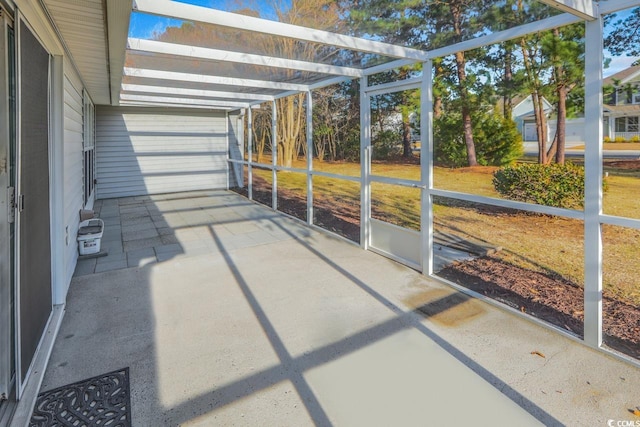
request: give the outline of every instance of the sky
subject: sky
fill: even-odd
[[[129,32],[129,37],[148,39],[157,33],[161,33],[169,26],[180,26],[182,22],[181,20],[160,17],[138,13],[132,13],[131,18]],[[273,14],[272,8],[268,6],[271,2],[262,0],[249,1],[235,0],[175,0],[184,3],[207,7],[221,10],[232,11],[237,9],[241,4],[250,5],[254,9],[256,5],[264,17],[271,18]]]
[[[168,26],[180,26],[183,22],[180,20],[160,17],[136,13],[132,13],[129,32],[130,37],[147,39],[158,33],[162,33]],[[242,3],[251,3],[246,1],[232,0],[177,0],[181,2],[223,10],[234,10]],[[638,58],[622,56],[618,57],[612,56],[605,51],[605,56],[611,58],[609,66],[602,71],[605,77],[616,73],[623,70],[631,65]],[[262,15],[268,17],[272,12],[271,8],[267,6],[269,2],[262,0],[255,0],[255,5],[260,5]],[[619,12],[617,18],[624,18],[625,12]],[[605,33],[607,32],[607,28],[605,28]]]

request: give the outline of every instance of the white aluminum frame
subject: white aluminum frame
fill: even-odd
[[[424,250],[430,246],[429,242],[424,243],[423,224],[426,216],[428,221],[429,214],[421,210],[420,230],[416,231],[372,218],[371,213],[372,196],[371,191],[371,183],[373,182],[420,189],[421,205],[427,195],[425,181],[422,175],[423,171],[423,156],[421,156],[420,180],[411,180],[373,174],[371,163],[373,152],[371,142],[371,97],[410,90],[421,90],[427,82],[431,82],[430,78],[417,77],[404,80],[400,80],[372,86],[365,86],[361,91],[367,98],[368,110],[364,112],[369,116],[369,128],[366,149],[366,170],[363,180],[366,184],[368,195],[368,204],[366,221],[362,222],[368,227],[367,236],[368,249],[424,272],[423,268],[425,255]],[[397,240],[394,246],[403,251],[405,247],[415,247],[420,253],[413,259],[396,252],[391,248],[376,246],[376,241],[386,245],[388,238],[375,239],[378,235],[387,236],[393,229],[397,234]],[[420,120],[424,116],[423,109],[432,105],[427,102],[421,106]],[[426,142],[426,136],[421,135],[421,144]],[[427,100],[421,91],[421,101]],[[431,233],[427,232],[427,237],[429,238]],[[428,69],[427,74],[432,72]]]
[[[360,152],[361,174],[360,180],[361,190],[361,198],[360,202],[361,206],[360,229],[360,245],[365,250],[369,250],[370,238],[371,198],[371,186],[369,181],[371,166],[371,114],[370,97],[363,88],[368,88],[368,80],[367,76],[363,76],[360,80]]]
[[[603,20],[600,16],[595,20],[586,23],[585,34],[585,107],[585,133],[585,176],[584,261],[585,265],[584,302],[584,337],[586,344],[598,349],[602,343],[603,330],[602,325],[603,316],[602,305],[602,228],[600,220],[603,204],[602,180],[603,176],[603,151],[602,147],[603,133],[603,97],[602,93],[603,35]]]
[[[272,140],[272,210],[278,210],[277,189],[277,170],[278,148],[277,116],[277,105],[275,99],[272,103],[272,134],[271,132]]]
[[[239,92],[228,92],[199,89],[193,89],[173,87],[132,84],[121,84],[122,93],[157,94],[175,96],[189,96],[198,97],[206,99],[216,99],[225,102],[225,99],[230,100],[246,100],[249,102],[256,102],[271,101],[275,97],[268,95],[243,93]]]
[[[408,48],[387,43],[360,38],[273,21],[209,8],[164,0],[134,0],[134,11],[211,24],[241,30],[289,38],[348,49],[363,52],[387,56],[417,60],[426,60],[425,52],[417,49]]]
[[[307,225],[313,225],[314,220],[313,219],[314,212],[313,205],[313,140],[313,105],[312,92],[307,90],[306,95],[306,132],[307,154],[306,188],[307,190]]]
[[[252,166],[270,169],[272,173],[272,208],[277,211],[277,171],[289,171],[307,174],[307,223],[313,227],[313,175],[359,182],[361,186],[361,224],[360,247],[370,249],[371,201],[371,181],[421,188],[421,268],[425,275],[433,276],[433,197],[437,196],[575,219],[583,221],[585,233],[585,309],[584,342],[594,348],[602,348],[602,225],[607,224],[640,229],[640,219],[624,218],[602,214],[602,94],[602,15],[633,7],[640,7],[640,0],[613,0],[597,4],[590,0],[541,0],[565,13],[429,51],[422,51],[251,17],[165,0],[137,0],[134,9],[142,12],[207,23],[240,30],[268,34],[396,58],[396,60],[366,69],[343,67],[280,58],[130,39],[130,47],[152,52],[213,60],[246,63],[253,65],[292,69],[337,75],[307,85],[153,70],[125,68],[125,75],[143,79],[158,79],[199,83],[203,90],[159,89],[158,93],[206,98],[208,84],[244,87],[257,92],[261,90],[278,91],[257,99],[252,93],[233,97],[259,103],[271,95],[272,107],[272,160],[270,165],[252,162],[252,119],[250,106],[247,115],[249,134],[249,160],[240,162],[248,166],[248,196],[252,199]],[[586,20],[586,109],[587,142],[585,152],[586,200],[584,211],[555,208],[433,188],[432,81],[431,59],[486,46]],[[422,157],[420,182],[371,175],[371,128],[370,96],[414,88],[421,88]],[[360,78],[361,133],[360,138],[360,178],[313,170],[312,90],[352,78]],[[307,93],[307,170],[278,166],[277,108],[274,100],[300,92]],[[367,76],[417,62],[423,62],[423,77],[368,87]],[[175,102],[176,98],[164,99],[160,97],[139,102]],[[143,88],[154,90],[154,86],[136,85],[134,92],[143,92]],[[122,97],[132,87],[123,86]],[[202,107],[202,101],[190,99],[195,103]],[[218,91],[216,97],[225,92]],[[227,109],[235,106],[226,104]]]
[[[121,99],[124,101],[149,102],[156,102],[168,104],[175,104],[184,105],[185,107],[198,106],[208,106],[209,108],[218,107],[222,108],[225,107],[248,108],[250,104],[247,102],[241,102],[223,101],[203,99],[182,98],[166,96],[136,95],[134,94],[121,94]]]
[[[253,200],[252,170],[253,152],[253,127],[252,108],[248,108],[246,118],[247,116],[247,146],[248,157],[247,168],[247,177],[248,199]]]
[[[352,68],[305,61],[288,59],[270,56],[244,53],[208,48],[134,38],[128,38],[128,48],[133,51],[170,55],[182,57],[239,63],[248,65],[298,70],[317,73],[353,77],[360,77],[364,72],[360,69]]]
[[[260,80],[245,79],[230,77],[197,74],[150,69],[145,69],[130,67],[126,67],[122,70],[124,76],[148,79],[158,79],[185,82],[192,82],[196,83],[247,87],[275,90],[296,91],[302,91],[307,90],[307,85],[284,82],[276,82]]]

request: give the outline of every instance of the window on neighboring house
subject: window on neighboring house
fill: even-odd
[[[615,119],[615,130],[617,133],[632,132],[640,132],[640,122],[638,116],[633,116],[631,117],[619,117]]]
[[[633,96],[633,104],[640,104],[640,93],[634,93]]]
[[[83,93],[83,200],[85,207],[89,202],[93,194],[95,183],[95,109],[93,104],[85,90]]]

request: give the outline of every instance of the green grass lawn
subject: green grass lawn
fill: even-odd
[[[434,207],[434,230],[454,234],[474,242],[503,247],[498,256],[506,261],[528,269],[561,276],[581,286],[584,282],[583,223],[578,220],[514,212],[482,205],[476,205],[448,200],[439,200]],[[640,268],[640,230],[609,226],[604,229],[604,280],[605,292],[635,305],[640,305],[640,284],[636,276]],[[372,187],[373,217],[413,229],[419,229],[420,213],[419,189],[375,183]],[[434,184],[436,188],[499,198],[491,182],[495,168],[484,167],[455,169],[436,167],[434,171]],[[636,195],[640,193],[640,178],[635,176],[616,176],[609,170],[608,189],[604,197],[604,214],[638,218],[640,214],[640,205]],[[360,192],[359,184],[344,180],[314,176],[314,196],[329,205],[359,204]],[[407,179],[419,180],[419,166],[403,164],[382,164],[372,168],[379,174]],[[278,172],[278,187],[295,192],[306,192],[305,174]],[[359,177],[360,168],[358,164],[341,162],[337,163],[322,163],[319,169],[328,172]],[[270,171],[254,170],[254,174],[264,174],[267,179]],[[302,163],[296,167],[304,168],[306,164]]]

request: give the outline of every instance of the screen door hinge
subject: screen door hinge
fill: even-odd
[[[7,198],[8,202],[7,209],[7,213],[8,223],[14,223],[15,221],[15,211],[16,205],[15,188],[13,187],[8,187],[7,190]]]

